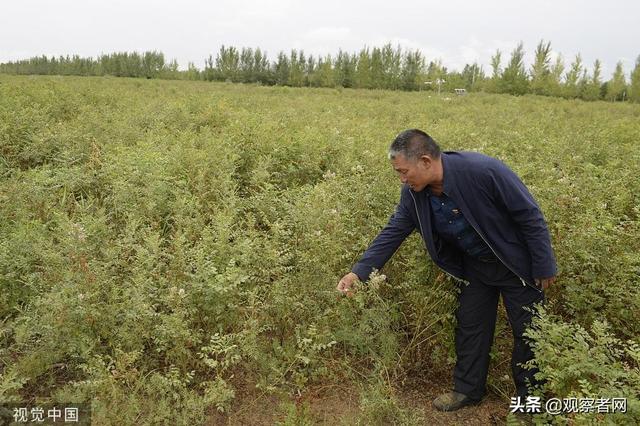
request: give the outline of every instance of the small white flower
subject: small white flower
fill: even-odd
[[[71,236],[81,242],[84,242],[86,239],[86,235],[85,230],[82,224],[75,223],[71,225],[70,237]]]
[[[323,174],[323,178],[326,180],[332,179],[335,178],[336,174],[335,172],[332,172],[329,170]]]

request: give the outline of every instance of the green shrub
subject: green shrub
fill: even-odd
[[[414,415],[400,406],[392,391],[394,382],[427,369],[445,376],[454,360],[453,335],[456,288],[429,260],[416,233],[409,238],[379,275],[363,284],[354,298],[339,298],[334,288],[392,214],[401,189],[386,158],[388,143],[402,128],[423,127],[447,149],[477,150],[502,159],[524,179],[542,207],[550,228],[560,270],[558,282],[547,294],[554,302],[545,332],[536,335],[542,374],[551,374],[547,391],[560,395],[586,391],[578,380],[587,381],[589,394],[598,395],[617,388],[637,393],[636,377],[623,364],[638,366],[630,340],[640,334],[640,299],[638,295],[640,194],[637,105],[590,103],[535,97],[518,98],[481,94],[448,101],[419,94],[376,91],[270,88],[224,84],[96,78],[28,78],[0,75],[0,334],[0,400],[92,401],[98,422],[201,423],[212,411],[233,409],[236,389],[258,386],[261,392],[302,393],[323,382],[348,380],[374,382],[362,401],[362,421],[414,422]],[[493,379],[507,374],[511,336],[501,322],[493,353],[492,389],[508,395],[506,385]],[[285,407],[287,422],[311,417],[302,407]],[[600,364],[588,365],[586,356],[595,356]],[[592,328],[595,319],[609,325]]]
[[[546,421],[562,424],[571,420],[579,424],[594,422],[603,422],[609,424],[637,424],[640,419],[640,345],[634,340],[622,340],[615,337],[609,324],[605,321],[594,321],[589,331],[577,324],[563,322],[562,319],[542,309],[539,317],[534,319],[533,328],[526,333],[534,340],[535,360],[529,363],[540,370],[535,376],[545,382],[539,391],[548,398],[627,398],[627,413],[618,412],[611,414],[579,413],[539,416]]]

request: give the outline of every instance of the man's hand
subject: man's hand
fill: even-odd
[[[552,284],[556,281],[556,277],[554,275],[553,277],[545,278],[537,278],[534,280],[537,287],[543,289],[541,290],[545,290]]]
[[[351,272],[342,277],[337,286],[337,290],[343,294],[343,295],[350,296],[353,294],[352,287],[354,283],[358,280],[358,276],[355,273]]]

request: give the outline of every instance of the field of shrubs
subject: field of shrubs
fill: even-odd
[[[309,424],[313,417],[295,401],[317,384],[354,383],[361,391],[360,424],[420,423],[419,414],[400,403],[396,386],[406,377],[425,373],[448,378],[454,362],[453,338],[456,287],[428,259],[416,234],[410,237],[380,274],[350,298],[339,297],[334,288],[393,212],[401,186],[386,158],[387,147],[399,131],[417,126],[431,134],[445,150],[476,150],[500,158],[520,175],[540,204],[548,222],[559,267],[559,280],[548,292],[548,304],[531,334],[536,346],[536,363],[547,383],[539,392],[549,397],[628,397],[627,414],[572,413],[538,418],[560,424],[638,424],[640,416],[640,106],[542,97],[477,94],[458,97],[422,92],[272,87],[220,83],[105,78],[0,76],[0,402],[41,401],[91,403],[95,424],[200,424],[234,410],[247,392],[279,398],[282,424]],[[489,391],[507,401],[514,391],[509,371],[511,332],[501,310],[489,381]]]

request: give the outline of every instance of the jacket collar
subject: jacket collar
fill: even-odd
[[[443,192],[447,195],[451,195],[455,188],[455,181],[454,174],[452,168],[452,159],[448,152],[442,152],[441,157],[443,172]],[[427,189],[426,194],[431,195],[430,188],[425,188]]]

